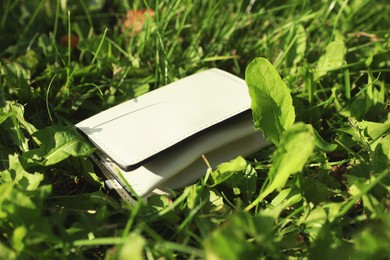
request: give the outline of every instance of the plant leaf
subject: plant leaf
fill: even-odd
[[[270,207],[265,208],[262,214],[266,216],[272,217],[273,219],[277,219],[283,210],[297,203],[302,200],[302,196],[299,192],[298,190],[291,189],[290,187],[279,192],[279,194],[271,201],[270,205],[273,205]]]
[[[313,150],[314,146],[314,141],[308,126],[302,123],[298,123],[285,132],[282,138],[280,147],[276,150],[272,156],[273,160],[273,163],[269,173],[271,181],[270,187],[274,189],[281,189],[285,184],[290,176],[295,173],[300,172]]]
[[[368,121],[357,122],[356,124],[360,129],[364,130],[365,134],[371,138],[373,139],[377,139],[382,136],[390,132],[390,120],[388,120],[383,123],[374,122]]]
[[[314,149],[314,142],[310,127],[302,123],[298,123],[289,128],[283,135],[279,146],[272,156],[273,160],[273,163],[268,174],[270,181],[268,185],[263,190],[263,191],[256,200],[251,203],[245,210],[249,210],[256,205],[272,192],[278,189],[282,189],[291,175],[300,172]]]
[[[24,107],[16,102],[6,102],[4,107],[2,109],[7,116],[3,114],[3,118],[2,125],[6,130],[6,131],[15,145],[19,146],[22,151],[28,151],[29,149],[28,144],[28,140],[24,134],[23,127],[27,129],[31,129],[34,127],[27,123],[24,119],[23,112],[24,114]],[[6,120],[8,118],[11,120]]]
[[[5,121],[5,120],[11,116],[15,115],[15,113],[11,112],[4,112],[0,111],[0,124]]]
[[[327,45],[325,54],[321,56],[318,62],[315,73],[315,80],[316,80],[327,74],[327,72],[337,69],[342,66],[344,61],[345,55],[347,50],[343,41],[339,40],[338,40],[331,42]]]
[[[58,125],[54,125],[46,128],[35,133],[34,135],[42,144],[40,148],[31,150],[23,154],[22,158],[26,165],[27,166],[40,165],[45,166],[52,165],[66,159],[68,156],[81,157],[88,157],[94,150],[89,143],[80,138],[73,128]]]
[[[246,81],[252,101],[251,109],[252,109],[254,124],[257,129],[261,129],[267,139],[277,145],[278,145],[281,137],[285,129],[289,128],[295,122],[295,111],[292,102],[292,98],[289,89],[283,81],[276,70],[270,62],[264,58],[255,58],[248,66],[246,70]]]
[[[298,63],[302,61],[304,59],[305,53],[307,46],[307,37],[305,29],[303,25],[299,24],[289,33],[293,35],[293,42],[292,46],[286,46],[285,48],[288,49],[290,48],[286,56],[286,64],[291,68],[290,71],[291,74],[295,74],[297,71],[297,67]],[[290,45],[290,43],[287,44]]]
[[[0,183],[11,182],[17,183],[23,190],[31,191],[36,190],[44,178],[43,174],[37,173],[33,174],[25,171],[20,163],[18,155],[14,154],[15,155],[9,155],[8,161],[9,163],[9,169],[4,171],[0,171]]]
[[[337,147],[337,144],[332,144],[327,142],[323,139],[312,125],[308,125],[308,126],[312,133],[314,138],[314,143],[317,148],[324,152],[330,152],[334,151]]]
[[[19,63],[17,62],[5,62],[0,69],[0,75],[3,79],[5,85],[11,86],[9,91],[13,94],[17,95],[20,103],[30,100],[31,96],[30,81],[31,76],[31,72]]]
[[[226,185],[231,187],[233,190],[234,194],[239,195],[237,194],[242,194],[243,199],[248,200],[252,200],[252,199],[256,192],[257,184],[257,172],[252,168],[254,167],[248,167],[243,171],[234,173],[225,183]]]
[[[143,252],[146,242],[146,240],[139,234],[135,232],[129,234],[129,236],[125,238],[125,240],[123,244],[119,249],[118,255],[118,259],[131,259],[140,260],[144,259],[143,256]]]
[[[275,249],[271,239],[274,219],[268,216],[259,215],[253,216],[245,212],[237,212],[229,217],[228,221],[209,235],[204,241],[204,245],[207,259],[253,259],[260,255],[264,255],[268,250],[271,251]],[[256,241],[256,245],[252,242],[250,241]]]
[[[387,169],[389,169],[390,151],[390,135],[386,135],[383,139],[382,138],[376,147],[372,157],[372,163],[371,161],[373,171],[378,173]]]
[[[211,173],[210,178],[210,182],[209,187],[213,187],[221,183],[233,175],[234,173],[242,171],[246,169],[247,163],[245,159],[243,157],[239,156],[231,161],[219,164],[216,170]]]

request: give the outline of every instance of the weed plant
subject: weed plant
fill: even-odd
[[[390,76],[390,6],[386,0],[257,1],[253,0],[236,1],[218,0],[186,1],[28,0],[2,0],[0,4],[0,259],[120,258],[125,259],[199,258],[220,259],[387,259],[390,254],[390,185],[389,168],[390,146],[389,90]],[[88,158],[93,151],[93,147],[73,130],[74,124],[105,109],[189,75],[213,67],[218,67],[246,79],[253,101],[254,123],[274,145],[246,159],[240,157],[219,166],[194,185],[175,191],[174,197],[154,196],[129,206],[103,187],[102,179]],[[276,93],[266,95],[282,113],[277,116],[262,106],[258,93],[267,92],[268,88],[276,88]],[[142,21],[130,21],[135,17],[142,17]],[[265,73],[262,80],[257,76]]]

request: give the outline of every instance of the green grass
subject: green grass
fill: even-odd
[[[0,6],[0,258],[149,258],[190,258],[231,259],[257,258],[364,259],[386,259],[390,253],[390,181],[389,172],[390,140],[389,136],[390,8],[386,1],[360,0],[340,1],[216,1],[93,1],[3,0]],[[247,67],[256,57],[264,57],[270,61],[291,92],[280,89],[287,98],[291,94],[295,118],[287,120],[283,115],[278,118],[282,127],[270,140],[276,144],[255,154],[244,162],[239,158],[227,164],[192,186],[176,191],[174,197],[154,196],[133,206],[125,204],[104,188],[88,157],[91,146],[72,130],[74,124],[91,115],[183,77],[208,68],[217,67],[244,78]],[[124,28],[123,21],[127,10],[154,9],[155,15],[146,19],[139,33]],[[273,127],[255,118],[255,123],[269,138]],[[76,49],[64,39],[77,35],[78,43]],[[255,81],[254,88],[267,88],[268,82]],[[298,145],[310,152],[307,156],[296,151]]]

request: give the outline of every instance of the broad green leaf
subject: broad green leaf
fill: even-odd
[[[31,135],[37,131],[37,129],[31,124],[25,120],[24,115],[24,106],[18,103],[14,102],[7,102],[7,106],[10,112],[10,113],[14,113],[16,118],[18,122],[23,128],[27,130],[27,132]]]
[[[51,187],[47,185],[40,186],[40,187],[33,191],[27,191],[21,188],[17,185],[10,182],[0,184],[0,227],[5,225],[6,222],[8,226],[11,222],[13,226],[24,226],[37,225],[41,221],[42,215],[41,213],[43,201],[49,194],[51,191]]]
[[[245,170],[247,164],[246,160],[242,157],[238,157],[228,162],[222,163],[218,165],[217,169],[210,174],[209,183],[208,187],[213,187],[223,182],[227,179],[231,177],[234,173],[239,172]]]
[[[11,112],[4,112],[0,111],[0,124],[5,121],[5,120],[11,116],[15,115],[15,113]]]
[[[2,242],[0,242],[0,259],[17,259],[17,255],[15,251],[11,249],[4,245],[5,244],[2,240]]]
[[[379,123],[375,122],[367,121],[358,122],[356,123],[359,128],[364,130],[365,134],[371,138],[374,139],[376,139],[385,134],[390,132],[390,120],[387,120],[387,121],[383,123]]]
[[[298,225],[302,225],[303,224],[307,226],[311,241],[311,242],[317,238],[319,232],[320,232],[321,228],[327,221],[327,213],[326,208],[320,205],[319,205],[315,207],[314,208],[309,206],[306,207],[307,212],[301,216],[297,223]]]
[[[308,226],[313,228],[318,227],[323,225],[326,221],[327,215],[326,217],[326,212],[322,206],[318,206],[311,210],[310,212],[306,219],[304,221]]]
[[[30,49],[28,50],[27,50],[25,54],[21,56],[20,56],[15,60],[19,63],[25,68],[29,70],[31,74],[35,73],[37,65],[39,64],[38,56],[37,56],[36,52]]]
[[[27,152],[22,155],[22,157],[27,166],[39,165],[46,166],[55,164],[65,159],[70,156],[87,158],[94,150],[89,143],[88,143],[79,136],[74,129],[59,125],[55,125],[46,128],[35,133],[34,135],[41,143],[41,147]]]
[[[357,95],[354,99],[349,105],[348,107],[350,111],[351,116],[355,118],[356,120],[360,121],[364,118],[371,115],[371,117],[383,114],[386,108],[385,93],[385,86],[384,82],[380,81],[369,71],[368,76],[368,81],[366,86],[364,87],[362,92]]]
[[[320,229],[316,238],[310,246],[309,251],[309,259],[351,259],[352,248],[351,244],[341,237],[341,232],[329,223],[325,223]]]
[[[306,49],[306,45],[307,37],[304,26],[300,24],[300,25],[297,26],[296,31],[296,35],[297,39],[294,46],[295,50],[296,57],[293,59],[293,63],[295,67],[299,62],[303,60],[305,53]]]
[[[293,29],[290,34],[291,34],[293,38],[291,41],[293,43],[288,43],[288,45],[284,48],[289,51],[288,52],[286,56],[286,64],[291,68],[290,71],[291,74],[295,74],[297,70],[297,66],[299,62],[300,62],[304,59],[307,43],[307,37],[305,29],[303,25],[301,24],[300,24],[293,28]]]
[[[252,199],[255,194],[257,190],[257,173],[255,169],[249,165],[248,165],[244,171],[237,172],[232,175],[224,184],[231,187],[233,190],[233,194],[237,195],[241,194],[245,200],[252,200]]]
[[[35,128],[24,119],[24,107],[16,102],[6,102],[2,110],[5,114],[3,114],[3,121],[1,127],[4,127],[6,132],[11,138],[14,144],[18,146],[23,151],[29,151],[28,142],[28,137],[27,139],[23,130],[25,129],[31,134],[33,133]],[[9,120],[5,119],[9,118]]]
[[[252,101],[251,105],[254,123],[255,127],[261,130],[267,139],[278,146],[283,132],[293,124],[295,120],[295,111],[292,102],[292,98],[289,89],[283,81],[276,70],[270,62],[264,58],[255,58],[248,66],[246,70],[246,81]]]
[[[301,201],[302,199],[302,195],[296,190],[289,188],[283,190],[270,202],[271,206],[266,208],[262,213],[262,215],[270,216],[271,217],[276,220],[278,218],[282,211],[291,206]]]
[[[338,145],[329,143],[324,140],[323,139],[316,130],[315,128],[314,128],[310,125],[307,126],[310,128],[314,138],[314,143],[316,147],[325,152],[330,152],[334,151],[337,147],[337,146]]]
[[[285,184],[290,176],[295,173],[300,172],[314,149],[314,141],[309,126],[305,125],[302,123],[298,123],[285,132],[282,138],[281,144],[272,156],[273,162],[269,175],[271,181],[271,185],[276,189],[282,188]]]
[[[322,202],[326,201],[333,195],[329,187],[321,180],[314,179],[312,180],[305,180],[305,182],[302,182],[301,192],[303,192],[304,196],[308,202],[314,203],[316,205]]]
[[[26,236],[28,232],[25,226],[20,226],[16,228],[15,228],[13,232],[12,241],[11,239],[12,246],[18,253],[22,252],[25,247],[24,241],[23,241]]]
[[[390,159],[390,135],[388,135],[385,137],[378,143],[372,156],[372,160],[371,162],[373,171],[378,173],[382,171],[388,170],[390,167],[389,163]]]
[[[343,41],[339,40],[337,40],[332,42],[327,45],[325,54],[321,56],[316,67],[315,78],[316,80],[327,74],[327,72],[340,68],[343,64],[345,57],[345,55],[347,50]]]
[[[276,246],[275,245],[272,240],[272,233],[274,219],[268,216],[257,215],[253,216],[245,212],[238,212],[230,217],[227,223],[214,231],[207,237],[204,243],[207,259],[256,259],[256,257],[265,253],[271,248]]]
[[[256,200],[245,209],[249,210],[255,206],[272,192],[278,189],[282,189],[291,175],[300,172],[303,168],[306,162],[312,153],[314,146],[314,142],[310,127],[301,123],[299,123],[294,125],[284,132],[279,146],[272,156],[273,160],[273,163],[268,174],[270,181],[268,185],[263,190],[263,191]]]
[[[79,163],[79,167],[75,168],[78,169],[81,173],[88,181],[92,183],[101,186],[99,187],[104,187],[104,183],[102,179],[96,173],[92,162],[91,161],[91,160],[79,158],[74,158],[75,163]]]
[[[372,219],[378,216],[378,212],[380,212],[382,207],[381,203],[380,203],[376,197],[369,193],[364,195],[363,195],[361,199],[362,201],[364,210],[367,217]],[[387,193],[381,198],[386,197]]]
[[[373,222],[368,222],[361,231],[357,233],[353,239],[354,243],[354,253],[351,257],[354,259],[386,259],[389,254],[390,256],[389,240],[390,242],[390,218],[389,214],[383,214],[381,217]]]
[[[142,236],[137,233],[131,233],[125,240],[125,241],[119,250],[117,259],[129,259],[140,260],[144,259],[143,255],[144,247],[146,243],[146,241]]]
[[[19,63],[17,62],[5,62],[0,69],[0,77],[2,77],[6,86],[8,86],[8,91],[12,94],[17,96],[20,102],[25,102],[31,99],[31,91],[30,84],[31,72]]]
[[[199,188],[199,193],[195,195],[197,195],[197,196],[194,201],[195,202],[194,207],[192,206],[194,205],[188,205],[192,207],[193,207],[192,210],[197,210],[201,209],[204,212],[214,214],[221,216],[225,215],[226,216],[230,215],[231,210],[231,206],[227,205],[225,200],[224,199],[222,194],[216,189],[204,189],[204,187],[201,191]],[[186,217],[188,218],[184,221],[188,221],[189,217]],[[205,223],[205,225],[209,225],[207,224]]]
[[[172,224],[170,225],[175,225],[181,221],[181,219],[174,210],[170,210],[168,211],[166,210],[172,207],[172,199],[168,197],[165,195],[161,195],[159,196],[150,196],[147,200],[147,204],[141,206],[141,210],[142,214],[149,215],[157,215],[159,211],[160,212],[165,211],[166,213],[161,215],[159,219],[164,219],[165,222]]]
[[[36,190],[41,182],[42,182],[44,178],[43,174],[37,173],[33,174],[25,171],[22,166],[16,153],[15,155],[9,155],[9,169],[5,171],[0,171],[0,183],[13,182],[17,184],[24,189],[29,191]]]
[[[383,123],[374,122],[368,121],[362,121],[360,122],[350,119],[349,122],[352,127],[350,128],[342,128],[337,130],[351,135],[353,140],[357,142],[365,145],[369,145],[371,150],[375,150],[376,146],[380,140],[380,138],[390,132],[390,119],[389,119]]]
[[[210,190],[209,195],[209,199],[210,205],[208,205],[207,210],[210,212],[223,212],[225,207],[227,207],[224,203],[223,197],[222,197],[220,193],[216,191]]]

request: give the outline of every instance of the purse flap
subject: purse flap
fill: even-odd
[[[222,122],[249,109],[251,102],[245,81],[229,73],[216,69],[211,69],[187,77],[106,110],[91,117],[77,124],[76,127],[86,134],[93,143],[123,169],[128,169],[138,165],[152,156],[214,125]]]

